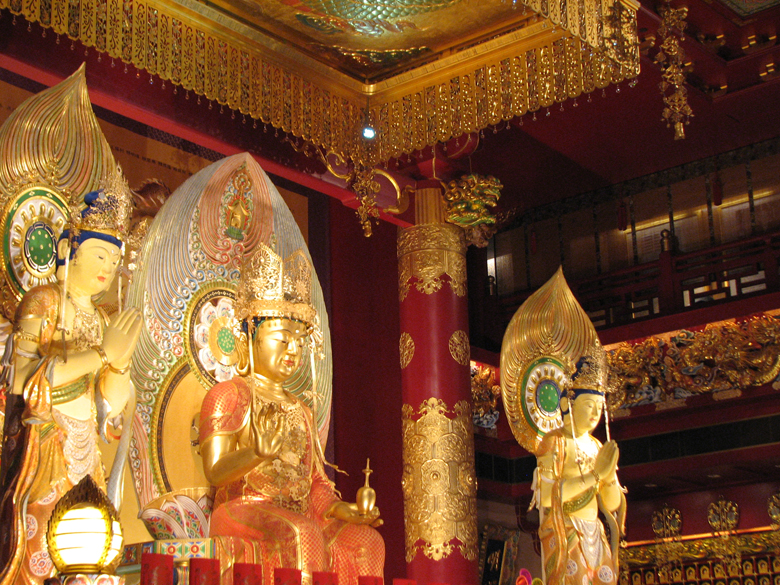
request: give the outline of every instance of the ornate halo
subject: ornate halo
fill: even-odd
[[[36,286],[56,281],[56,245],[65,223],[66,205],[64,197],[49,186],[41,185],[32,185],[22,189],[11,199],[2,216],[3,233],[1,258],[5,269],[6,286],[17,300],[28,290]]]
[[[527,369],[522,381],[522,411],[529,429],[527,440],[536,446],[546,433],[561,426],[560,398],[564,383],[566,379],[564,364],[559,360],[550,356],[543,356],[533,361]]]

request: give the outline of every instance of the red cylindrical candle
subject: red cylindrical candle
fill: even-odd
[[[198,558],[193,558],[190,560],[189,585],[220,585],[220,564],[218,559]]]
[[[383,585],[383,578],[376,576],[358,576],[358,585]]]
[[[174,558],[170,555],[143,552],[141,556],[141,576],[140,581],[141,585],[173,585],[174,575]]]
[[[262,583],[263,577],[263,568],[261,564],[245,563],[235,563],[233,567],[233,585],[255,585],[258,583]]]
[[[302,575],[300,570],[288,568],[274,568],[274,585],[301,585]]]
[[[313,574],[313,585],[337,585],[338,581],[336,573],[324,572],[318,572],[314,571]]]

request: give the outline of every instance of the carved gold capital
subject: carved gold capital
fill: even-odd
[[[411,563],[419,551],[432,560],[440,560],[450,556],[457,546],[465,560],[475,560],[477,556],[476,495],[472,417],[470,405],[465,401],[457,402],[451,412],[441,399],[431,398],[422,403],[418,412],[410,404],[404,404],[402,409],[403,449],[403,467],[402,486],[404,501],[406,560]]]
[[[440,290],[445,282],[442,277],[446,275],[454,293],[459,296],[466,295],[466,246],[462,230],[456,226],[445,224],[426,224],[407,228],[401,231],[398,238],[399,280],[399,300],[403,302],[413,284],[422,293],[431,294]]]

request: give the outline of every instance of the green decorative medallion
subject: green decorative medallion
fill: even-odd
[[[528,369],[522,381],[522,402],[523,414],[529,426],[540,438],[545,434],[561,425],[560,404],[560,395],[564,377],[563,363],[553,357],[545,356],[534,361]]]

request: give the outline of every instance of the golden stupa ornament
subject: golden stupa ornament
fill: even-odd
[[[576,300],[559,268],[553,277],[525,301],[511,319],[503,340],[501,352],[501,383],[502,395],[509,423],[516,440],[528,451],[535,454],[544,435],[548,432],[561,426],[560,395],[568,390],[577,361],[584,356],[590,356],[586,384],[606,389],[607,375],[606,353],[600,343],[595,329],[588,316]],[[586,381],[578,377],[578,386]]]

